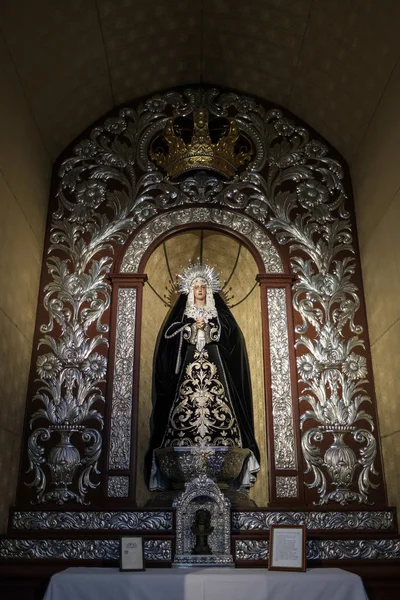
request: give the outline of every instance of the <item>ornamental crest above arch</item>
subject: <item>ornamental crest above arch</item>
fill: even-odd
[[[244,214],[225,209],[215,209],[203,206],[195,208],[184,208],[176,210],[171,210],[154,218],[140,230],[129,245],[123,257],[120,269],[122,273],[135,273],[139,270],[139,266],[144,255],[152,243],[165,233],[183,225],[194,224],[211,224],[215,226],[221,226],[235,233],[240,232],[241,236],[247,239],[257,250],[260,256],[266,273],[283,273],[284,269],[281,259],[276,249],[262,227],[251,218]]]
[[[200,210],[209,223],[224,217],[251,229],[249,237],[263,255],[263,246],[270,245],[263,259],[272,273],[278,271],[278,253],[263,231],[267,231],[291,252],[290,267],[295,277],[292,302],[298,324],[295,329],[300,396],[303,455],[309,488],[314,491],[315,503],[373,503],[371,477],[377,457],[377,445],[374,433],[375,408],[371,406],[364,333],[357,312],[361,304],[355,279],[356,261],[341,164],[325,144],[313,137],[305,126],[279,108],[268,108],[250,96],[213,89],[191,89],[161,93],[99,121],[71,150],[59,166],[56,177],[57,185],[46,264],[48,277],[43,293],[43,304],[49,319],[40,325],[41,336],[36,364],[38,382],[30,415],[30,436],[27,442],[28,472],[25,482],[33,491],[32,502],[92,502],[97,488],[104,416],[104,395],[108,353],[110,286],[108,278],[117,251],[138,228],[136,240],[126,255],[123,268],[132,272],[140,262],[140,253],[152,237],[153,224],[162,229],[179,215],[184,219]],[[193,123],[191,133],[184,133],[187,119]],[[195,130],[200,147],[197,152],[193,139]],[[194,155],[203,159],[198,164],[192,161]]]

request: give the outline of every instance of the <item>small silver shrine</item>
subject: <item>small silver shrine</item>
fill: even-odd
[[[202,473],[185,485],[185,490],[180,497],[175,500],[173,505],[176,509],[176,552],[172,566],[221,566],[234,567],[233,558],[231,552],[231,531],[230,514],[231,504],[218,487],[206,474]],[[196,543],[195,535],[192,531],[197,512],[200,508],[207,510],[210,514],[213,529],[207,540],[213,554],[192,554]]]

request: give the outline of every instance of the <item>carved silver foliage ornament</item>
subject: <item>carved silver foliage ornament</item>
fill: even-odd
[[[281,259],[271,241],[265,234],[264,230],[252,219],[241,214],[237,214],[232,211],[202,207],[176,210],[156,217],[137,234],[125,253],[120,270],[125,273],[134,273],[138,271],[140,261],[148,248],[160,235],[178,226],[192,223],[221,225],[233,232],[239,232],[255,246],[260,254],[265,267],[266,273],[283,273],[283,267]]]
[[[267,109],[248,96],[211,90],[189,90],[154,96],[134,108],[122,108],[116,117],[110,117],[95,125],[86,139],[80,140],[58,170],[57,210],[53,214],[47,261],[48,277],[43,302],[49,318],[41,327],[42,336],[36,365],[38,385],[31,422],[32,432],[28,440],[29,472],[26,484],[34,489],[37,502],[88,502],[88,490],[99,484],[98,463],[101,449],[109,324],[110,287],[107,276],[112,266],[116,247],[125,243],[129,234],[139,229],[123,262],[123,272],[136,270],[144,250],[162,233],[178,223],[218,223],[249,237],[260,253],[268,272],[279,272],[282,265],[266,231],[275,236],[279,244],[288,244],[296,280],[293,289],[293,307],[302,323],[296,327],[297,367],[301,387],[302,449],[307,468],[306,483],[316,491],[317,503],[369,503],[377,449],[366,386],[367,370],[362,327],[355,320],[360,303],[354,279],[355,264],[351,225],[345,207],[342,166],[328,155],[328,149],[279,109]],[[213,117],[234,117],[238,131],[252,142],[252,161],[229,180],[210,172],[190,172],[175,181],[148,159],[151,141],[164,130],[169,118],[190,115],[201,106]],[[117,468],[125,464],[131,433],[127,431],[120,450],[115,437],[112,446]],[[119,399],[112,407],[116,424],[130,401],[126,393],[119,415]]]
[[[43,335],[38,348],[47,347],[47,352],[38,356],[37,369],[41,385],[34,399],[42,405],[32,416],[31,426],[34,430],[28,442],[29,470],[35,475],[27,485],[35,488],[38,502],[54,501],[61,504],[68,500],[84,503],[88,488],[98,485],[92,478],[98,474],[97,466],[102,440],[100,430],[103,424],[103,416],[100,412],[108,359],[96,349],[108,346],[108,324],[103,320],[110,303],[110,286],[106,279],[112,264],[115,244],[123,244],[127,235],[141,220],[141,209],[135,202],[136,178],[134,167],[136,140],[136,115],[128,110],[119,117],[106,119],[103,124],[92,131],[89,139],[82,140],[75,146],[72,157],[66,159],[59,168],[58,209],[53,215],[47,265],[51,280],[45,287],[44,305],[49,315],[48,323],[40,327]],[[78,435],[87,446],[82,452],[73,443]],[[43,446],[46,441],[53,445],[47,456]],[[54,446],[53,431],[61,437]],[[85,422],[98,423],[98,428],[86,426]]]
[[[306,545],[306,556],[307,560],[331,560],[366,559],[398,560],[400,556],[400,541],[395,539],[370,540],[307,540]],[[236,540],[236,558],[241,561],[265,561],[268,559],[269,545],[268,541],[262,540]]]
[[[173,528],[173,520],[172,511],[83,511],[17,511],[12,514],[11,529],[20,531],[61,530],[127,530],[170,532]],[[305,524],[308,530],[349,530],[384,531],[395,530],[394,516],[392,511],[369,511],[282,511],[232,512],[232,527],[234,531],[268,531],[273,524],[281,524],[294,525]]]
[[[172,511],[159,511],[155,512],[149,511],[79,511],[22,511],[13,513],[11,524],[12,530],[25,531],[66,530],[82,531],[87,530],[120,530],[125,531],[168,532],[172,530],[173,520]]]
[[[389,511],[309,511],[305,512],[299,511],[272,511],[268,512],[262,511],[256,512],[234,512],[232,515],[232,527],[234,531],[269,531],[271,525],[306,525],[307,530],[364,530],[373,531],[390,530],[395,528],[393,513]]]
[[[76,539],[66,539],[62,540],[52,539],[2,539],[0,543],[0,559],[42,559],[65,560],[97,560],[120,561],[120,539],[97,539],[92,540]],[[144,540],[144,556],[146,561],[172,561],[172,540],[153,540]]]

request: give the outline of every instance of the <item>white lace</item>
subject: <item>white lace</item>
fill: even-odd
[[[194,319],[203,318],[206,324],[213,318],[217,318],[218,314],[215,305],[213,296],[211,293],[211,300],[210,300],[207,287],[207,301],[205,306],[199,306],[194,303],[190,304],[191,296],[193,299],[193,290],[188,296],[185,312],[186,316]],[[198,329],[196,337],[196,350],[200,352],[203,350],[206,344],[206,337],[203,329]]]

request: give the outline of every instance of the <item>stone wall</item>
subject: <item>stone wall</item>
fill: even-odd
[[[3,39],[0,37],[0,256],[0,479],[0,532],[4,532],[7,524],[8,510],[14,499],[19,463],[21,436],[26,397],[26,391],[31,355],[48,199],[51,162],[25,97],[18,75]]]
[[[398,64],[393,73],[358,150],[357,156],[350,166],[355,198],[358,232],[371,347],[380,425],[380,430],[389,502],[400,510],[400,387],[400,178],[400,156],[399,152],[400,130],[400,65]]]

